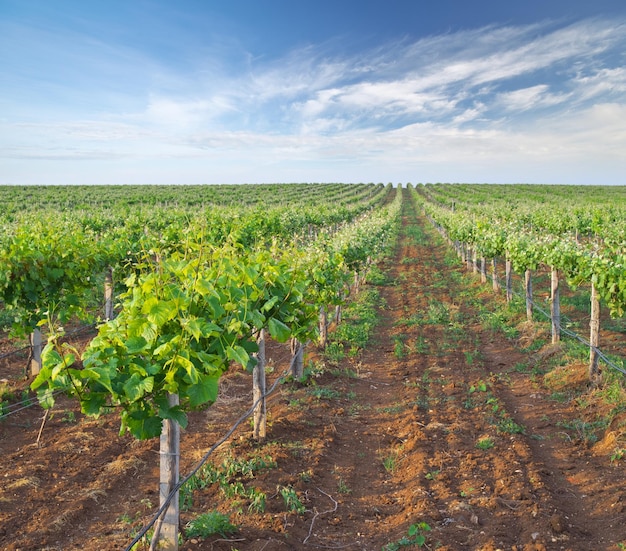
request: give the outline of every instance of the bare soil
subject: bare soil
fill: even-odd
[[[250,424],[245,422],[211,459],[216,465],[233,458],[266,457],[277,463],[240,482],[267,494],[265,512],[250,512],[247,499],[226,498],[216,484],[193,492],[193,506],[182,513],[182,524],[212,509],[228,515],[238,532],[206,538],[186,538],[180,549],[238,551],[329,549],[380,550],[385,546],[400,543],[412,524],[427,523],[425,549],[537,551],[616,551],[626,547],[626,491],[623,461],[610,461],[612,449],[624,432],[624,418],[598,430],[596,445],[574,429],[582,414],[575,400],[555,400],[553,391],[588,396],[584,365],[572,365],[552,371],[547,382],[540,369],[558,349],[522,352],[520,347],[546,336],[543,328],[524,326],[517,342],[481,325],[476,308],[478,285],[465,277],[463,268],[449,261],[447,246],[426,226],[426,222],[409,210],[404,217],[404,229],[395,256],[384,264],[389,283],[378,287],[382,297],[379,326],[367,350],[336,365],[310,346],[307,357],[316,368],[307,383],[284,382],[270,398],[268,436],[264,444],[252,441]],[[130,436],[119,436],[115,415],[95,420],[82,417],[72,400],[61,397],[41,429],[43,413],[38,406],[23,409],[0,421],[0,550],[125,550],[137,530],[150,519],[158,507],[158,441],[135,442]],[[185,475],[251,403],[250,376],[235,369],[224,377],[218,402],[207,410],[194,413],[182,438],[181,472]],[[277,345],[270,347],[270,384],[289,364],[289,350]],[[305,507],[304,513],[289,512],[279,489],[292,489]],[[23,357],[4,368],[0,376],[11,380],[23,369]],[[486,288],[484,300],[494,300]],[[14,384],[26,388],[28,380]]]

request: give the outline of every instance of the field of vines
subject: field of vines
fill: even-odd
[[[626,330],[626,187],[447,184],[270,184],[230,186],[144,186],[0,187],[0,445],[5,483],[0,499],[0,548],[14,550],[55,549],[379,549],[581,550],[626,548],[626,527],[618,520],[626,510],[623,469],[626,458],[626,412],[624,334]]]

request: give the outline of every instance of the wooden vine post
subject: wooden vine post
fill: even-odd
[[[599,341],[600,319],[600,303],[596,287],[592,281],[591,292],[591,308],[590,331],[590,351],[589,374],[590,381],[595,381],[600,377],[600,372],[598,363],[599,359],[599,353],[598,349]]]
[[[557,269],[553,267],[551,271],[551,326],[552,344],[557,344],[560,340],[560,309],[559,286],[559,274]]]
[[[486,262],[486,259],[483,255],[480,260],[480,279],[482,284],[485,284],[487,281]]]
[[[512,287],[512,264],[511,260],[507,254],[505,262],[505,271],[506,293],[506,299],[507,303],[512,301],[513,296]]]
[[[42,352],[42,336],[41,331],[37,326],[29,336],[29,343],[31,347],[30,374],[32,376],[38,375],[42,366],[42,360],[41,356]]]
[[[498,292],[500,290],[500,286],[498,281],[497,272],[497,262],[495,258],[492,258],[491,262],[492,276],[492,287],[494,292]]]
[[[105,274],[104,292],[105,306],[104,313],[104,317],[105,321],[111,320],[114,316],[113,301],[113,277],[112,268],[108,267]]]
[[[337,325],[341,323],[342,315],[342,309],[341,304],[337,304],[335,308],[335,314],[334,318]]]
[[[326,310],[324,306],[321,306],[319,312],[319,346],[322,348],[326,348],[328,336],[328,331],[327,314]]]
[[[291,339],[290,346],[292,357],[291,370],[291,374],[294,379],[298,380],[302,378],[304,373],[303,358],[303,346],[296,338]]]
[[[160,481],[159,485],[160,507],[164,504],[167,498],[179,480],[180,444],[180,426],[174,419],[164,419],[160,439]],[[168,551],[178,551],[179,503],[179,496],[177,491],[163,515],[157,527],[151,548],[157,543],[156,548]],[[179,404],[179,398],[177,394],[169,394],[167,404],[171,407]]]
[[[532,272],[529,268],[525,272],[525,289],[526,307],[526,311],[527,321],[531,322],[533,318],[533,305],[532,298],[533,300],[532,281]]]
[[[255,355],[257,362],[253,369],[253,402],[254,406],[253,417],[253,436],[256,441],[264,441],[266,437],[267,418],[266,401],[265,397],[266,391],[266,384],[265,365],[266,361],[265,354],[265,331],[261,329],[258,335],[257,342],[259,350]]]

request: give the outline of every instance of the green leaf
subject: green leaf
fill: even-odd
[[[212,311],[211,312],[213,319],[217,320],[225,315],[225,310],[222,306],[219,299],[213,295],[208,301],[210,307]]]
[[[198,280],[196,281],[194,290],[202,296],[209,294],[213,291],[213,286],[212,282],[203,278],[198,278]]]
[[[201,367],[202,371],[206,374],[222,370],[224,361],[222,357],[218,355],[214,354],[209,354],[203,351],[191,351],[192,356],[198,359],[202,363]]]
[[[154,386],[154,378],[152,377],[141,378],[140,374],[134,373],[123,385],[124,392],[129,402],[133,402],[144,396],[147,393],[151,392]]]
[[[81,401],[81,410],[83,414],[96,417],[100,415],[103,409],[106,405],[106,397],[104,394],[91,392],[85,395],[84,395]]]
[[[154,297],[152,297],[143,304],[142,311],[146,315],[147,319],[158,326],[161,326],[171,319],[175,317],[177,313],[177,309],[174,302],[170,301],[160,301]]]
[[[271,318],[268,323],[268,329],[271,337],[279,342],[284,342],[288,340],[291,335],[291,331],[289,327],[279,320]]]
[[[168,419],[176,421],[180,426],[180,427],[184,429],[187,427],[188,421],[187,415],[185,413],[179,406],[175,406],[159,410],[159,415],[164,419]]]
[[[174,348],[170,340],[155,348],[153,352],[153,356],[159,358],[165,358],[169,357]]]
[[[174,365],[181,367],[186,371],[192,383],[197,383],[199,374],[194,365],[189,359],[178,354],[173,360]]]
[[[162,419],[147,412],[143,411],[134,411],[133,413],[122,415],[122,421],[121,434],[126,428],[130,431],[132,435],[138,439],[143,440],[160,436],[162,429]]]
[[[228,359],[234,361],[244,367],[248,365],[250,358],[248,352],[241,346],[237,345],[233,345],[232,347],[227,348],[226,353]]]
[[[264,304],[261,309],[266,312],[270,310],[277,303],[279,299],[278,296],[274,296]]]
[[[183,326],[184,330],[191,334],[198,342],[202,335],[201,324],[200,320],[196,319],[192,319],[185,322]]]
[[[197,407],[204,404],[216,402],[215,401],[218,395],[220,374],[215,374],[211,375],[201,375],[199,383],[188,386],[186,393],[189,399],[191,407]]]
[[[86,385],[93,381],[101,385],[113,394],[113,390],[111,384],[110,373],[106,368],[98,367],[92,368],[84,368],[81,372],[81,378]]]
[[[55,402],[53,390],[51,389],[44,389],[46,390],[41,390],[37,392],[38,399],[40,404],[43,409],[49,409],[53,407]]]
[[[187,321],[184,325],[184,329],[191,334],[198,342],[202,336],[205,338],[218,335],[221,331],[221,328],[217,325],[198,318]]]
[[[133,337],[130,337],[125,343],[126,348],[128,353],[132,355],[137,354],[142,351],[147,347],[148,343],[146,339],[142,336],[137,336]]]

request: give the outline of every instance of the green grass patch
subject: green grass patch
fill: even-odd
[[[230,522],[228,517],[216,511],[212,511],[200,515],[186,524],[185,532],[186,538],[201,538],[205,539],[215,535],[220,535],[224,538],[237,532],[237,527]]]

